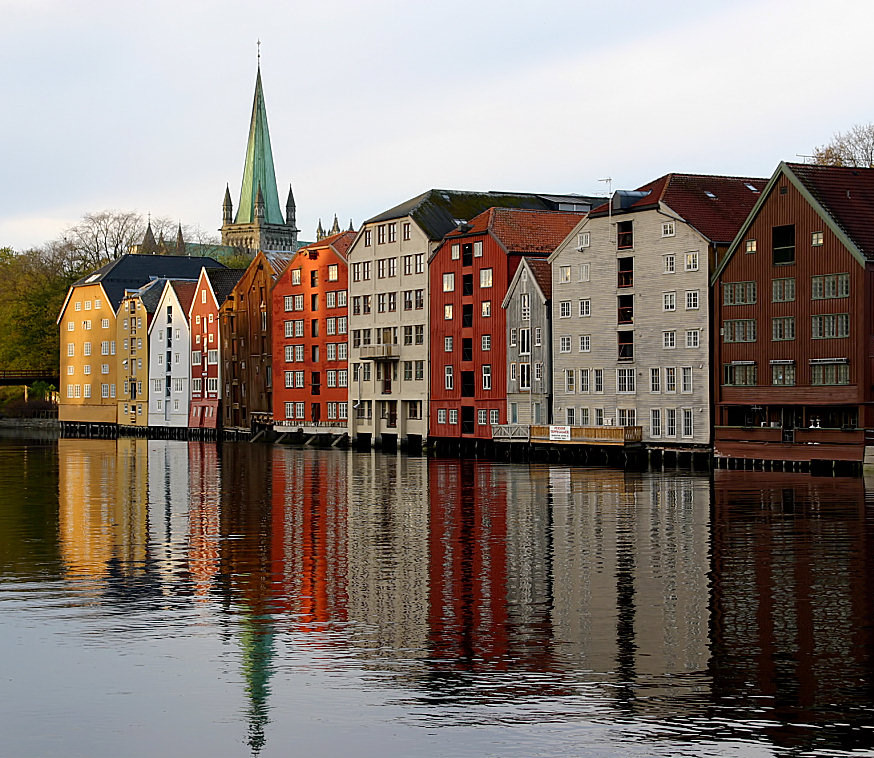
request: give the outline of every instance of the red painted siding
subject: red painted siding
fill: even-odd
[[[216,429],[220,424],[220,387],[218,387],[220,338],[219,329],[219,308],[209,283],[205,268],[200,274],[191,307],[190,314],[191,353],[201,352],[200,362],[191,364],[191,400],[189,416],[189,427]],[[195,382],[199,378],[201,385],[200,391],[195,391]],[[210,379],[217,385],[214,391],[209,391]],[[209,361],[209,350],[215,351],[213,363]]]

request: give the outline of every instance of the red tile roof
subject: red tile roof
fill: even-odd
[[[874,169],[824,166],[806,164],[786,163],[788,168],[857,246],[865,257],[870,260],[874,259],[874,184]]]
[[[345,259],[349,249],[356,238],[357,232],[347,230],[326,237],[316,242],[311,243],[299,249],[298,254],[307,250],[314,250],[331,247]]]
[[[175,292],[183,311],[187,314],[190,308],[197,286],[197,281],[181,280],[171,280],[170,283]]]
[[[768,180],[763,178],[670,173],[640,187],[636,191],[648,192],[647,196],[638,199],[629,205],[628,210],[613,211],[614,215],[653,208],[663,203],[712,242],[731,243],[758,199]],[[604,203],[591,211],[591,216],[603,216],[608,214],[608,204]]]
[[[446,239],[491,232],[504,246],[508,252],[533,255],[550,255],[584,217],[581,213],[502,208],[490,208],[472,219],[468,224],[447,234]]]
[[[546,259],[536,258],[526,258],[526,263],[530,268],[537,283],[547,300],[551,300],[551,288],[552,282],[551,265]]]

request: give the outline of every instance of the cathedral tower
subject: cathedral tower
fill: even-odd
[[[237,247],[253,255],[260,250],[277,251],[294,251],[297,247],[297,234],[294,199],[290,189],[284,219],[280,208],[259,63],[239,203],[234,217],[229,188],[226,189],[223,205],[222,244]]]

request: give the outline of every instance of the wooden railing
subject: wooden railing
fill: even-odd
[[[512,442],[529,441],[533,443],[611,445],[622,445],[640,443],[642,439],[642,427],[638,426],[573,426],[569,427],[569,439],[563,434],[550,433],[551,426],[545,425],[536,425],[508,424],[508,425],[492,425],[492,439],[501,442]],[[557,429],[568,430],[568,427],[557,427]]]

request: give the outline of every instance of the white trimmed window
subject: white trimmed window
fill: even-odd
[[[591,348],[591,344],[590,335],[579,335],[579,348],[580,352],[589,352]]]
[[[571,337],[563,334],[560,338],[560,353],[571,353]]]

